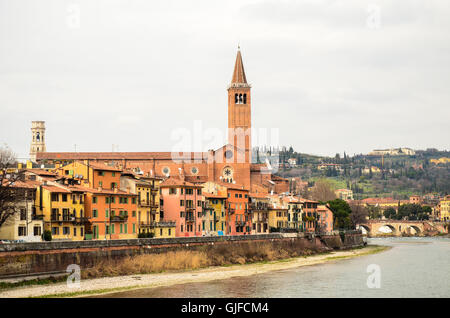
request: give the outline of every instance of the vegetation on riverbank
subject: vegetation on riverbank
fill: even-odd
[[[200,247],[195,250],[171,251],[166,253],[154,254],[147,254],[130,257],[118,260],[106,260],[98,263],[93,267],[82,271],[82,278],[91,278],[128,275],[133,274],[144,274],[168,271],[196,269],[214,266],[224,266],[231,265],[274,261],[315,254],[330,251],[329,249],[318,247],[314,245],[307,245],[304,241],[256,242],[251,244],[245,243],[234,244],[231,249],[229,244],[223,244],[209,245]]]

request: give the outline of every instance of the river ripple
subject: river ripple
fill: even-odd
[[[149,288],[110,294],[102,297],[227,297],[231,298],[240,297],[281,297],[285,298],[294,297],[450,297],[450,238],[374,238],[369,240],[369,244],[392,246],[390,250],[376,254],[329,262],[322,264],[272,272],[244,277],[239,277],[202,283],[195,283],[181,284],[168,287]],[[380,269],[380,288],[367,288],[367,281],[369,274],[366,268],[371,264],[377,264]]]

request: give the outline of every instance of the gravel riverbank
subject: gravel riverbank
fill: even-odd
[[[61,283],[45,285],[22,287],[0,291],[0,297],[5,298],[40,297],[76,297],[115,292],[133,289],[167,286],[178,284],[225,279],[233,277],[246,276],[263,273],[271,271],[318,264],[356,256],[371,254],[385,250],[387,247],[373,246],[369,246],[359,249],[343,251],[337,251],[325,254],[316,255],[272,262],[204,268],[204,269],[184,271],[144,274],[101,278],[82,280],[79,287],[75,287],[69,288],[66,282]]]

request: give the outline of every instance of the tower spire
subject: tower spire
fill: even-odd
[[[238,51],[237,53],[235,65],[232,79],[231,84],[247,84],[242,58],[240,50],[240,46],[238,44]]]

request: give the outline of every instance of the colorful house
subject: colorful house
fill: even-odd
[[[51,231],[52,236],[52,240],[84,240],[86,219],[84,202],[85,198],[85,190],[80,188],[74,188],[70,186],[65,186],[53,181],[44,181],[36,190],[36,198],[35,202],[36,216],[42,218],[44,222],[44,231]]]
[[[333,231],[333,214],[329,207],[325,205],[318,205],[317,210],[317,231],[321,233],[329,233]]]
[[[205,199],[205,203],[204,216],[203,221],[206,235],[226,235],[226,214],[225,209],[227,201],[227,196],[225,195],[203,192]]]
[[[160,205],[162,220],[164,222],[175,222],[175,236],[178,237],[201,236],[204,234],[203,221],[203,209],[205,200],[202,191],[202,186],[185,181],[180,177],[170,177],[159,184],[161,199]]]
[[[251,234],[265,234],[269,233],[269,200],[266,194],[260,193],[250,193],[250,208],[252,212],[252,229]]]
[[[160,201],[159,188],[159,183],[162,181],[161,178],[151,177],[145,177],[130,171],[124,171],[120,179],[120,186],[122,191],[129,191],[134,194],[137,194],[138,202],[137,215],[138,233],[145,238],[145,235],[152,235],[152,237],[175,237],[175,222],[160,222],[160,210],[159,205]]]
[[[117,239],[128,239],[137,238],[138,229],[137,218],[137,195],[129,192],[119,190],[115,187],[114,190],[98,188],[99,189],[86,188],[86,200],[85,204],[88,221],[86,225],[86,239],[96,239],[100,240]]]
[[[36,194],[36,188],[38,187],[38,183],[33,181],[17,181],[10,187],[20,195],[20,199],[15,202],[11,203],[17,212],[9,217],[0,227],[0,240],[20,240],[28,242],[32,242],[41,241],[41,236],[43,232],[43,222],[42,217],[36,215],[35,211],[34,202]]]

